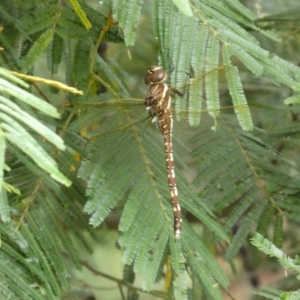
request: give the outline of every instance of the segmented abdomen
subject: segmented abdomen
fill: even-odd
[[[170,193],[174,216],[174,232],[175,238],[177,241],[180,237],[182,228],[182,221],[181,208],[179,202],[177,186],[175,175],[174,163],[172,143],[172,125],[173,121],[172,117],[171,112],[161,116],[163,120],[158,120],[160,128],[162,132],[164,137],[165,147],[165,155],[167,172],[169,189]]]

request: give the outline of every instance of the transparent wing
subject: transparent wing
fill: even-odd
[[[71,105],[65,105],[65,108],[74,113],[74,120],[70,128],[72,130],[77,131],[81,131],[83,136],[92,137],[96,137],[96,135],[102,135],[124,130],[128,129],[134,125],[145,126],[150,126],[152,123],[144,104],[144,100],[135,98],[114,99],[107,101],[99,96],[97,101],[82,102],[74,103]],[[214,111],[221,112],[235,118],[234,111],[238,110],[243,111],[248,110],[248,106],[235,106],[229,105],[212,109],[204,109],[194,110],[187,108],[176,109],[176,97],[174,100],[174,106],[172,109],[174,119],[180,120],[180,124],[184,129],[176,131],[181,134],[185,130],[187,130],[191,123],[191,119],[197,119],[205,124],[211,124],[211,129],[215,130],[219,127],[218,122],[220,117],[213,114]],[[205,107],[205,102],[203,106]]]
[[[175,92],[172,93],[173,105],[173,115],[176,119],[187,123],[192,126],[197,126],[202,122],[206,123],[213,118],[212,129],[218,129],[218,120],[221,112],[228,113],[234,112],[238,117],[239,122],[242,128],[248,130],[252,129],[250,112],[247,103],[242,103],[238,102],[233,105],[229,96],[229,92],[222,83],[225,79],[225,72],[226,68],[223,66],[218,66],[202,75],[194,78],[192,73],[187,75],[186,82],[169,87]],[[104,94],[100,96],[86,97],[84,102],[78,102],[64,105],[65,108],[73,111],[76,120],[72,125],[72,130],[81,130],[84,136],[88,131],[91,133],[90,126],[94,130],[103,133],[110,130],[114,131],[119,129],[122,130],[129,127],[134,123],[147,118],[147,112],[143,104],[144,100],[136,98],[123,98],[113,91]],[[209,78],[218,79],[219,85],[215,88],[219,88],[219,94],[225,95],[225,102],[221,103],[218,101],[212,101],[212,92],[209,88]],[[178,94],[182,94],[181,98]]]

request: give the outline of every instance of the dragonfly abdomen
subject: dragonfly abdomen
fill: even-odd
[[[174,215],[174,232],[175,238],[177,241],[180,237],[182,228],[182,221],[181,208],[179,202],[177,186],[175,175],[173,152],[172,141],[172,131],[166,130],[163,128],[161,128],[164,137],[165,147],[165,155],[167,172],[169,189],[171,197],[172,206]],[[172,115],[169,119],[170,125],[164,127],[166,128],[172,129]],[[164,125],[168,122],[168,118],[165,118]]]

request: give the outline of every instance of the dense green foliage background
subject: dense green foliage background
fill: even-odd
[[[45,2],[37,0],[16,1],[2,0],[0,4],[0,129],[0,218],[1,245],[0,250],[0,294],[3,299],[222,299],[225,295],[235,300],[234,292],[228,288],[240,261],[254,287],[260,287],[260,270],[280,268],[278,262],[265,256],[259,250],[279,259],[283,268],[292,273],[272,288],[262,288],[253,299],[298,299],[298,260],[287,257],[280,249],[292,256],[298,252],[299,198],[299,114],[298,110],[300,83],[299,54],[299,21],[300,5],[295,1],[216,1],[202,0],[192,1],[116,1],[52,0]],[[184,93],[183,97],[174,97],[176,175],[184,217],[183,234],[180,242],[175,242],[173,235],[173,219],[166,176],[162,138],[147,117],[142,99],[146,90],[142,77],[149,66],[158,63],[170,73],[169,83]]]

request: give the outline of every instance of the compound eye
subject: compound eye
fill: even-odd
[[[166,71],[162,69],[160,69],[153,73],[152,78],[152,82],[154,83],[158,83],[164,80],[166,76]]]
[[[166,80],[168,76],[167,72],[159,66],[153,66],[149,68],[148,69],[146,76],[145,74],[144,80],[145,84],[157,84],[162,82]]]

